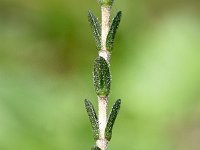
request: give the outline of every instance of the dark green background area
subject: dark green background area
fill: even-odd
[[[0,150],[89,150],[94,143],[90,124],[84,106],[83,99],[88,98],[97,106],[97,100],[92,81],[93,62],[97,55],[95,44],[87,18],[87,11],[92,10],[96,16],[100,16],[100,10],[96,0],[0,0]],[[111,60],[112,83],[111,88],[111,94],[109,98],[109,107],[118,98],[122,98],[122,106],[113,130],[113,137],[109,145],[109,150],[199,150],[200,128],[200,0],[190,0],[116,0],[112,10],[112,17],[120,9],[123,13],[121,23],[117,33]]]

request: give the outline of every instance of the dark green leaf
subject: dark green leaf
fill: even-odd
[[[111,77],[108,63],[106,61],[104,58],[99,56],[95,61],[94,63],[94,67],[93,78],[95,90],[97,95],[103,97],[108,96],[110,92]]]
[[[90,121],[92,126],[94,139],[97,140],[99,137],[99,128],[98,119],[96,113],[92,104],[89,100],[85,99],[85,105]]]
[[[122,12],[120,11],[119,11],[113,20],[108,34],[107,36],[106,43],[106,47],[108,51],[111,51],[113,48],[115,35],[121,19]]]
[[[121,101],[119,98],[114,104],[110,113],[109,117],[105,131],[105,136],[108,141],[110,141],[112,136],[112,129],[117,116],[120,109]]]
[[[90,23],[93,33],[94,38],[95,38],[97,50],[101,50],[101,27],[99,23],[97,18],[95,17],[91,11],[88,11],[88,19]]]

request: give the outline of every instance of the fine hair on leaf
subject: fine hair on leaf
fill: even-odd
[[[103,96],[108,96],[110,92],[111,77],[108,63],[107,62],[103,57],[99,56],[95,61],[94,64],[94,68],[93,77],[94,85],[96,92],[97,95],[102,97]]]
[[[92,29],[93,35],[95,39],[96,43],[96,46],[97,50],[101,50],[101,27],[99,22],[98,21],[98,20],[91,11],[88,11],[88,20],[90,23]]]
[[[95,16],[91,11],[88,11],[88,20],[90,24],[96,44],[96,48],[98,52],[98,55],[94,62],[93,69],[93,82],[95,90],[97,96],[98,106],[98,119],[95,110],[92,103],[89,100],[85,99],[85,106],[92,126],[92,130],[95,142],[94,146],[89,148],[92,150],[108,150],[108,144],[111,139],[112,135],[112,130],[121,105],[121,101],[119,98],[113,105],[109,117],[107,113],[111,83],[110,60],[111,52],[113,48],[115,36],[118,27],[120,22],[122,13],[121,11],[117,12],[116,16],[111,20],[110,19],[112,6],[115,0],[97,0],[99,3],[101,11],[101,23]]]
[[[115,122],[117,116],[120,109],[121,101],[119,98],[114,104],[111,110],[108,121],[106,127],[105,132],[105,136],[108,141],[110,141],[112,136],[112,132],[113,126]]]
[[[112,51],[114,44],[115,35],[121,19],[122,12],[120,10],[116,15],[113,20],[109,31],[107,36],[106,43],[106,47],[108,51]]]
[[[97,140],[99,137],[99,128],[98,119],[94,108],[92,104],[89,100],[85,99],[85,107],[87,111],[89,117],[92,127],[94,139]]]

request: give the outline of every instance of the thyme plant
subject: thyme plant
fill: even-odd
[[[94,60],[93,80],[95,89],[98,99],[98,118],[92,103],[89,100],[85,99],[85,106],[92,126],[93,136],[96,143],[92,149],[93,150],[107,150],[108,141],[110,141],[112,136],[112,131],[114,123],[120,108],[121,102],[119,98],[112,107],[110,114],[107,116],[108,97],[110,92],[111,79],[110,66],[110,57],[114,42],[115,35],[121,19],[121,11],[118,12],[114,18],[110,22],[110,14],[111,10],[114,0],[98,0],[101,7],[101,24],[95,16],[90,10],[88,13],[88,19],[90,23],[96,43],[96,47],[98,51],[98,57]]]

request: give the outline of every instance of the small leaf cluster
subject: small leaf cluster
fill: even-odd
[[[96,42],[96,47],[98,51],[100,51],[102,46],[101,43],[101,25],[98,20],[95,16],[91,11],[88,11],[88,20],[90,23],[90,25],[92,29],[94,38]],[[113,48],[114,44],[114,41],[117,29],[121,20],[122,13],[120,10],[113,19],[111,24],[110,29],[107,36],[106,41],[106,46],[107,50],[111,52]]]
[[[118,113],[120,109],[121,104],[121,100],[119,98],[113,105],[110,113],[109,116],[106,127],[105,132],[105,138],[109,141],[110,141],[112,136],[112,132],[113,126],[117,117]],[[99,132],[98,117],[97,118],[96,113],[92,104],[89,100],[85,99],[85,106],[91,123],[93,131],[93,135],[94,139],[95,140],[99,139]]]

